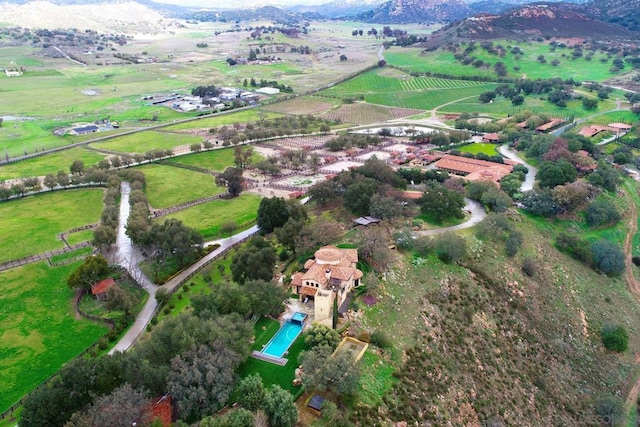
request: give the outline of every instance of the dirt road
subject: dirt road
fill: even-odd
[[[634,275],[634,266],[632,260],[632,250],[633,238],[637,231],[637,225],[638,217],[637,208],[632,199],[631,202],[631,215],[629,221],[629,230],[625,240],[624,249],[626,261],[626,269],[625,276],[629,290],[638,301],[640,304],[640,285]],[[626,413],[627,415],[634,404],[635,406],[640,392],[640,377],[630,390],[625,402]]]

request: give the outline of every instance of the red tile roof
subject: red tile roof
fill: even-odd
[[[94,295],[98,295],[107,292],[107,291],[115,282],[113,278],[110,277],[105,279],[98,282],[92,286],[92,294]]]
[[[152,420],[159,419],[161,422],[163,427],[170,427],[172,423],[172,411],[171,396],[165,396],[165,397],[154,399],[154,403],[152,403],[150,413]]]

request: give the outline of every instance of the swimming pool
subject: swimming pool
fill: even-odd
[[[275,335],[274,335],[261,352],[265,354],[277,358],[281,358],[300,334],[302,330],[302,324],[298,324],[287,321],[281,327]]]

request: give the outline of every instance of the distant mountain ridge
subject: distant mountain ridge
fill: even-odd
[[[380,23],[399,23],[422,22],[449,22],[464,18],[473,14],[471,9],[463,0],[392,0],[382,4],[370,12],[355,15],[355,19],[367,22]]]
[[[534,37],[546,37],[608,39],[638,39],[640,35],[629,30],[617,24],[602,21],[594,18],[593,11],[589,6],[565,3],[539,3],[517,7],[500,14],[481,14],[452,23],[433,33],[425,45],[426,48],[456,41],[500,39],[524,39]]]

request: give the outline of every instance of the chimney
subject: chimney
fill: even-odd
[[[326,268],[325,272],[325,276],[328,282],[330,280],[331,274],[331,270],[330,268]]]

